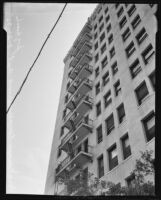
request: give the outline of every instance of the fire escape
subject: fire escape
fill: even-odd
[[[90,41],[92,38],[91,33],[92,27],[89,22],[87,22],[81,32],[78,38],[74,44],[74,49],[72,53],[72,59],[69,65],[70,71],[68,75],[69,79],[67,91],[67,96],[65,110],[69,110],[68,114],[64,115],[63,122],[63,129],[65,126],[68,132],[62,139],[59,148],[67,153],[68,156],[57,166],[56,171],[56,178],[63,178],[69,176],[76,170],[82,168],[84,164],[88,162],[92,162],[92,155],[91,146],[88,145],[88,137],[86,140],[82,140],[89,134],[92,133],[92,128],[93,122],[86,113],[92,108],[93,104],[93,100],[91,95],[92,85],[92,81],[88,78],[92,74],[93,68],[88,64],[92,60],[92,56],[90,52],[92,45]]]

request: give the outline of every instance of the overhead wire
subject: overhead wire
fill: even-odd
[[[12,101],[9,106],[6,112],[7,113],[8,113],[13,104],[20,93],[23,87],[26,82],[29,75],[34,66],[40,55],[47,41],[55,28],[61,17],[67,5],[67,4],[66,2],[57,20],[49,33],[46,38],[43,44],[38,53],[38,54],[33,63],[29,69],[26,76],[25,77],[20,87]]]

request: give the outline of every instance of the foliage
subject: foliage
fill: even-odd
[[[67,180],[65,183],[67,187],[68,195],[82,196],[97,195],[155,195],[155,187],[153,182],[147,181],[145,179],[146,176],[150,175],[154,176],[154,171],[155,173],[154,166],[154,162],[152,158],[152,151],[144,151],[146,152],[141,152],[141,158],[136,160],[136,164],[134,169],[131,173],[131,175],[133,174],[135,178],[135,179],[132,185],[127,187],[127,186],[122,187],[121,184],[116,184],[112,182],[108,181],[101,180],[98,178],[93,176],[95,175],[89,172],[88,177],[86,178],[83,177],[78,180]]]

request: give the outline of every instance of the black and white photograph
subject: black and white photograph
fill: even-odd
[[[18,194],[62,196],[155,196],[155,77],[156,55],[156,35],[158,31],[158,22],[156,13],[159,4],[137,3],[44,3],[4,2],[4,23],[3,28],[7,34],[7,115],[6,138],[7,142],[6,153],[6,194]]]

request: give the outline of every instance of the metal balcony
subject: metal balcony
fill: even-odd
[[[75,84],[76,84],[75,82],[80,79],[84,79],[88,77],[92,72],[93,71],[93,67],[91,65],[85,64],[83,66],[79,65],[78,66],[76,69],[75,68],[72,74],[70,74],[70,77],[74,80],[72,81],[71,82],[68,88],[68,92],[73,93],[74,93],[75,89]],[[76,79],[75,81],[75,79],[77,75],[77,79],[77,80]]]
[[[80,59],[82,55],[82,54],[87,53],[92,49],[92,43],[85,41],[85,43],[84,43],[80,46],[79,47],[78,49],[77,47],[78,52],[77,50],[77,54],[75,54],[70,64],[70,67],[75,67],[78,62]]]
[[[76,55],[81,48],[85,42],[89,42],[92,38],[91,34],[87,33],[86,33],[83,35],[82,36],[77,44],[77,45],[73,51],[72,54],[73,56],[77,56]]]
[[[56,177],[62,177],[66,176],[71,173],[79,167],[85,166],[84,165],[88,162],[92,162],[93,160],[93,158],[91,146],[88,146],[87,152],[82,149],[78,152],[75,151],[73,157],[68,156],[60,163],[56,169]]]
[[[87,51],[80,53],[79,56],[74,57],[70,64],[71,65],[69,66],[74,68],[78,65],[82,65],[90,63],[88,62],[92,60],[92,54]],[[74,69],[73,69],[70,74],[74,72]]]
[[[84,35],[84,34],[88,33],[89,34],[91,32],[92,28],[91,24],[90,24],[87,22],[84,26],[78,37],[74,43],[73,46],[76,48],[79,43],[82,37],[83,39]]]
[[[71,129],[75,129],[76,126],[79,121],[80,123],[80,121],[84,116],[87,111],[92,108],[93,102],[91,97],[87,96],[84,97],[86,98],[82,98],[78,103],[76,101],[76,108],[67,115],[64,119],[65,123],[64,121],[64,126],[71,130]]]
[[[70,140],[72,143],[73,148],[86,136],[88,135],[86,134],[92,133],[93,121],[91,119],[85,120],[85,118],[84,118],[77,124],[76,129],[74,132],[70,131],[63,137],[65,138],[62,138],[60,148],[63,150],[67,152],[68,150],[68,144],[67,144]],[[76,139],[73,140],[73,136],[76,136]]]

